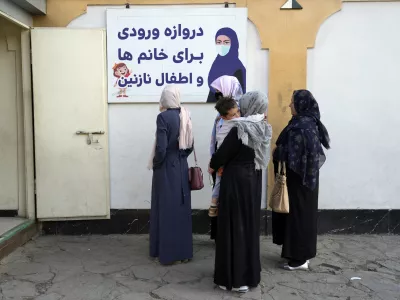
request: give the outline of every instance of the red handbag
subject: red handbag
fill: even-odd
[[[191,190],[195,191],[197,190],[201,190],[204,186],[203,177],[203,173],[201,169],[198,165],[198,163],[195,149],[194,147],[194,152],[195,166],[189,168],[189,179]]]

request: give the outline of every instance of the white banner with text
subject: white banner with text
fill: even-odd
[[[164,85],[177,84],[180,88],[182,102],[194,102],[198,103],[215,102],[214,91],[210,85],[217,78],[224,75],[228,75],[237,77],[244,91],[246,90],[246,53],[247,31],[247,8],[219,8],[213,9],[207,8],[183,9],[107,9],[107,20],[108,98],[108,103],[133,103],[158,102]]]

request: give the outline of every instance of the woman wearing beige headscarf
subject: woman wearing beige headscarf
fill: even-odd
[[[191,259],[193,255],[192,238],[191,193],[189,183],[187,158],[193,150],[193,142],[192,125],[189,113],[185,108],[180,106],[180,93],[178,87],[174,85],[168,85],[163,90],[160,101],[160,113],[157,118],[156,140],[152,160],[153,175],[150,226],[150,256],[159,258],[160,264],[169,264],[179,261],[183,261]]]

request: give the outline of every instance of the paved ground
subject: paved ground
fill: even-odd
[[[319,240],[319,256],[310,263],[312,270],[307,272],[289,272],[279,269],[279,248],[273,245],[268,237],[262,239],[262,282],[258,288],[243,295],[220,291],[212,284],[214,244],[205,236],[195,236],[195,259],[190,263],[164,267],[148,257],[148,236],[122,235],[119,236],[96,236],[82,237],[48,236],[40,237],[21,248],[2,261],[0,268],[0,299],[49,300],[128,300],[161,299],[178,300],[182,299],[199,300],[252,299],[272,300],[319,299],[337,300],[342,299],[400,299],[400,236],[322,236]],[[350,279],[358,276],[360,280]]]

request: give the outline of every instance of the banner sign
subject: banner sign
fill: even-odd
[[[167,9],[107,9],[108,103],[123,103],[158,102],[164,85],[177,84],[180,88],[182,102],[215,102],[214,91],[210,86],[213,81],[223,75],[230,75],[238,78],[244,90],[246,86],[246,68],[247,8],[179,8]]]

